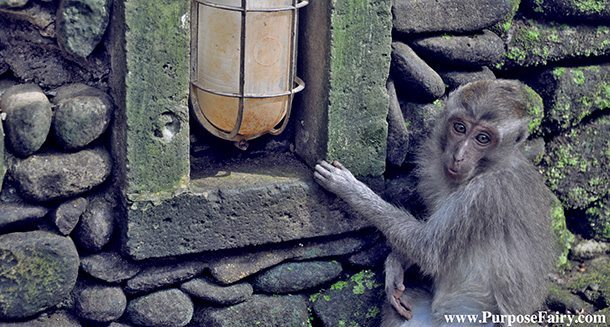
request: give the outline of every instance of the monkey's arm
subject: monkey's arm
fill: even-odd
[[[334,193],[348,203],[349,206],[378,228],[386,237],[394,250],[418,264],[422,269],[432,274],[436,273],[438,265],[438,242],[433,242],[433,232],[423,223],[417,220],[407,211],[400,209],[385,201],[363,183],[359,181],[344,167],[335,160],[332,165],[325,161],[321,161],[315,168],[314,177],[317,182],[327,190]]]

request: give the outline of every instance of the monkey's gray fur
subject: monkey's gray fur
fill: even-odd
[[[338,162],[329,163],[322,161],[316,166],[314,177],[318,183],[344,200],[360,214],[371,222],[385,235],[393,250],[392,256],[399,258],[403,265],[417,264],[423,273],[432,277],[434,283],[429,311],[419,307],[427,300],[420,294],[410,295],[408,288],[403,295],[413,301],[413,320],[407,321],[390,308],[384,315],[384,326],[420,326],[426,318],[417,315],[430,315],[435,325],[444,325],[446,314],[480,314],[483,310],[497,314],[530,314],[540,307],[546,295],[548,273],[552,271],[556,257],[556,242],[551,229],[550,213],[552,195],[545,185],[539,173],[520,151],[520,145],[527,137],[528,118],[525,112],[525,97],[522,84],[506,80],[475,81],[459,88],[449,96],[445,110],[439,117],[429,138],[419,151],[417,173],[420,179],[418,189],[429,209],[427,221],[419,221],[408,212],[384,201]],[[456,115],[468,116],[472,120],[493,126],[498,144],[478,161],[471,174],[457,183],[446,171],[447,160],[455,160],[455,154],[447,153],[449,120]],[[386,272],[386,281],[391,281],[398,274],[394,265],[394,271]]]

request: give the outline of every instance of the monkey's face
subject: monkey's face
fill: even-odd
[[[492,126],[484,121],[477,121],[466,116],[462,115],[454,115],[447,120],[446,129],[446,142],[443,154],[443,166],[444,172],[448,179],[453,182],[458,184],[469,180],[475,174],[477,167],[479,167],[486,156],[492,152],[497,146],[499,139],[498,131]]]

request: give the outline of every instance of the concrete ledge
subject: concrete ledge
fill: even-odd
[[[250,159],[237,163],[205,164],[204,170],[194,171],[190,191],[156,203],[148,201],[133,202],[128,205],[127,222],[123,237],[123,250],[131,257],[138,260],[150,258],[173,256],[206,251],[240,247],[337,234],[361,229],[367,226],[365,221],[346,215],[342,202],[324,192],[312,179],[312,170],[294,158],[283,154],[266,158]]]

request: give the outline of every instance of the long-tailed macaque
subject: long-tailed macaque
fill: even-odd
[[[523,85],[516,81],[502,80],[484,80],[470,83],[459,88],[449,96],[445,107],[428,139],[419,150],[417,160],[418,190],[430,213],[425,221],[416,220],[411,213],[386,202],[356,178],[341,163],[321,161],[315,166],[314,179],[324,188],[340,197],[357,212],[378,228],[385,235],[393,250],[386,262],[386,290],[390,304],[384,312],[383,326],[423,326],[448,324],[444,315],[453,314],[530,314],[539,308],[545,297],[548,274],[553,269],[556,243],[551,229],[550,212],[552,197],[537,170],[521,153],[520,145],[528,137],[528,122]],[[403,271],[409,264],[416,264],[424,274],[431,277],[433,284],[430,293],[403,288]]]

